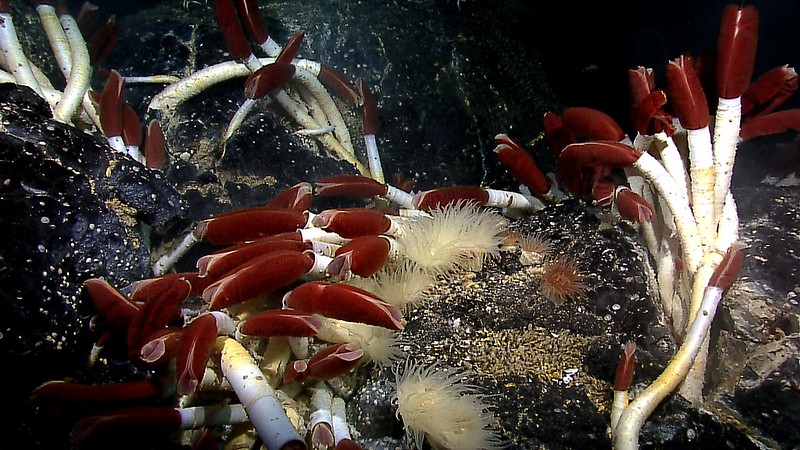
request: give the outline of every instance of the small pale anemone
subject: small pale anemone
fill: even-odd
[[[588,287],[583,281],[583,276],[580,271],[577,262],[572,258],[565,256],[560,256],[546,260],[541,271],[541,279],[539,287],[540,293],[555,304],[560,306],[566,299],[573,298],[584,298]]]
[[[537,233],[522,233],[519,238],[518,244],[521,252],[520,257],[520,262],[525,266],[541,264],[549,255],[552,249],[552,241]]]
[[[321,320],[322,324],[316,335],[320,339],[332,343],[357,343],[364,352],[364,358],[371,361],[382,367],[389,367],[406,357],[402,347],[406,342],[398,332],[384,328],[365,324],[343,321],[320,316],[316,316]]]
[[[426,438],[434,450],[460,450],[464,449],[485,450],[500,449],[506,447],[493,425],[495,420],[484,400],[485,396],[477,393],[474,387],[461,382],[465,374],[444,370],[434,365],[425,366],[407,361],[401,373],[398,366],[395,370],[396,383],[392,400],[397,408],[396,414],[403,421],[406,432],[414,441],[417,448],[422,449]]]
[[[479,271],[486,259],[497,255],[503,239],[499,234],[507,228],[507,221],[497,213],[484,210],[471,202],[458,202],[430,211],[430,216],[420,216],[408,222],[398,240],[403,254],[412,262],[423,270],[432,273],[443,273],[459,268]]]
[[[407,263],[396,266],[388,266],[368,278],[352,278],[348,283],[371,292],[390,304],[405,312],[412,310],[428,297],[425,291],[433,285],[435,278],[429,273],[422,270],[414,264]]]

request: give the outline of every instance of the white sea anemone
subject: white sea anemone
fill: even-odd
[[[429,216],[420,216],[406,223],[398,240],[402,254],[423,270],[433,273],[443,273],[460,267],[472,270],[479,270],[485,260],[498,254],[503,239],[499,234],[507,228],[507,221],[495,212],[485,210],[470,202],[460,202],[431,210]]]
[[[342,321],[321,316],[316,316],[321,320],[322,324],[316,335],[319,339],[333,343],[357,343],[364,352],[364,358],[384,367],[389,367],[406,357],[402,347],[406,342],[398,332],[381,327],[358,323]]]
[[[485,396],[477,393],[474,387],[462,382],[463,374],[445,370],[434,365],[428,366],[407,362],[401,373],[395,369],[396,383],[392,401],[397,405],[397,416],[403,420],[406,433],[414,439],[416,448],[422,449],[425,438],[434,450],[489,450],[500,449],[506,447],[493,425],[494,420],[488,405],[484,403]]]
[[[414,264],[407,263],[396,266],[387,266],[369,278],[354,278],[347,282],[368,291],[404,312],[412,310],[427,298],[426,291],[435,283],[435,278],[428,272],[424,271]]]

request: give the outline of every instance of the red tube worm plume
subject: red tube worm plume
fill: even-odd
[[[288,250],[278,250],[254,259],[249,263],[214,283],[204,290],[202,297],[209,305],[209,310],[218,310],[256,298],[267,295],[282,287],[286,286],[296,281],[313,267],[313,259],[304,253]]]
[[[99,113],[104,134],[108,139],[117,136],[121,136],[123,128],[123,110],[124,102],[123,98],[124,80],[116,70],[112,70],[105,84],[100,97],[100,104]]]
[[[299,51],[301,45],[304,38],[304,32],[301,31],[293,34],[276,58],[276,63],[284,63],[291,64],[293,60],[297,55]]]
[[[286,384],[295,381],[300,383],[304,383],[308,378],[308,363],[304,360],[295,360],[288,364],[284,372],[283,379],[284,384]]]
[[[112,411],[107,414],[87,417],[79,421],[73,426],[71,435],[74,444],[91,447],[97,446],[103,443],[118,442],[122,439],[129,444],[131,439],[140,442],[147,440],[151,441],[156,437],[166,437],[180,430],[182,420],[180,412],[174,408],[168,407],[139,407]]]
[[[627,391],[629,388],[632,382],[634,371],[636,344],[632,341],[628,341],[625,345],[616,370],[614,385],[614,390],[619,391]]]
[[[122,136],[126,146],[140,147],[143,140],[143,133],[141,123],[137,114],[129,104],[123,104],[122,115],[123,127]]]
[[[90,57],[90,63],[93,67],[97,67],[104,62],[113,50],[119,37],[119,29],[116,23],[116,15],[111,15],[104,24],[91,34],[88,44],[88,50]]]
[[[292,232],[304,227],[306,223],[306,216],[301,212],[265,207],[254,207],[241,209],[221,214],[202,221],[197,224],[193,232],[195,237],[203,240],[213,245],[224,245],[249,241],[286,232]]]
[[[322,83],[333,90],[338,96],[346,101],[353,107],[360,107],[363,103],[361,95],[351,83],[336,69],[326,64],[321,64],[318,77]]]
[[[619,141],[625,138],[625,133],[615,120],[605,113],[594,108],[582,107],[571,107],[565,109],[562,114],[563,126],[575,133],[577,135],[583,136],[592,140],[604,140]]]
[[[664,132],[670,136],[674,133],[674,128],[671,123],[671,117],[662,109],[667,101],[666,94],[661,90],[654,90],[654,78],[652,69],[641,67],[629,70],[629,84],[631,95],[631,116],[634,127],[640,134],[649,135]]]
[[[181,305],[189,296],[191,289],[190,283],[184,279],[176,279],[171,277],[152,280],[153,285],[147,291],[147,295],[140,295],[144,300],[144,304],[139,312],[133,319],[128,329],[127,342],[130,360],[137,360],[142,347],[152,335],[181,317]]]
[[[256,0],[237,0],[235,7],[238,12],[238,16],[243,26],[252,39],[260,45],[266,41],[268,37],[268,28],[264,22],[259,10],[258,5]]]
[[[413,178],[408,178],[404,173],[398,172],[392,175],[392,182],[394,186],[401,190],[405,192],[411,192],[415,185],[416,180]]]
[[[177,357],[177,394],[182,395],[187,395],[195,392],[202,378],[217,335],[216,319],[208,313],[200,316],[188,325],[183,332]]]
[[[399,310],[368,291],[341,283],[330,283],[322,281],[313,281],[304,283],[291,291],[284,298],[284,304],[290,308],[312,314],[320,314],[327,317],[346,321],[363,323],[395,330],[403,330],[405,322]]]
[[[357,80],[357,88],[363,103],[362,108],[363,131],[365,135],[374,135],[377,133],[378,123],[378,109],[373,95],[367,83],[362,79]]]
[[[326,197],[331,196],[338,196],[356,198],[360,198],[386,195],[387,191],[387,186],[371,178],[358,175],[336,175],[328,177],[322,178],[315,183],[317,195]]]
[[[84,286],[93,304],[102,318],[114,327],[122,329],[127,329],[133,319],[139,312],[139,308],[135,305],[120,291],[103,279],[99,278],[93,278],[85,281]]]
[[[740,9],[736,4],[730,4],[725,7],[723,11],[718,42],[717,55],[717,88],[719,97],[729,99],[741,96],[748,86],[753,74],[757,43],[759,15],[757,10],[752,4]]]
[[[315,335],[322,324],[319,318],[315,317],[311,314],[293,310],[279,309],[281,310],[270,310],[264,311],[250,318],[242,324],[239,330],[242,334],[262,337],[283,336],[292,336],[296,337],[311,336]]]
[[[694,68],[694,62],[692,58],[687,56],[682,56],[667,63],[666,74],[667,87],[672,108],[684,128],[691,130],[696,130],[708,126],[709,120],[709,111],[705,95],[699,78]]]
[[[764,73],[753,82],[749,86],[742,96],[742,117],[749,118],[769,113],[782,104],[798,90],[798,77],[795,70],[787,65],[783,65],[772,69]]]
[[[327,346],[316,352],[307,362],[308,369],[307,370],[308,377],[318,380],[329,380],[340,376],[349,372],[358,365],[364,355],[364,351],[356,344],[352,343],[346,343]]]
[[[315,216],[312,221],[312,225],[340,235],[341,237],[349,239],[366,235],[376,235],[389,232],[393,225],[391,219],[381,212],[375,210],[359,209],[328,209]]]
[[[597,141],[570,144],[562,151],[558,161],[560,176],[563,183],[568,190],[577,195],[581,195],[591,192],[590,186],[609,172],[611,168],[624,168],[636,162],[641,155],[638,151],[631,146],[614,141]],[[591,176],[585,175],[585,169],[589,170]]]
[[[118,402],[155,398],[162,396],[162,388],[150,380],[139,380],[133,381],[116,383],[85,385],[62,381],[48,381],[32,391],[32,400],[41,401],[55,401],[74,404],[105,403],[109,405]]]
[[[83,36],[86,37],[90,36],[99,28],[100,14],[100,7],[86,0],[81,6],[75,19]]]
[[[488,192],[484,189],[478,186],[453,186],[418,192],[414,197],[413,203],[416,208],[423,211],[429,211],[458,203],[467,203],[482,206],[488,202],[489,198]]]
[[[342,280],[348,278],[350,273],[363,277],[370,277],[379,271],[385,264],[389,256],[392,246],[387,236],[378,235],[363,235],[353,239],[335,251],[335,256],[327,268],[328,275]]]
[[[543,123],[546,137],[555,156],[558,158],[562,150],[568,145],[576,142],[576,138],[573,132],[564,126],[562,117],[554,112],[547,112],[544,114]]]
[[[257,258],[279,250],[289,250],[297,252],[302,252],[311,248],[310,244],[299,240],[277,239],[267,237],[258,240],[249,242],[225,249],[215,253],[201,257],[197,262],[198,273],[202,277],[215,281],[234,272],[234,270],[245,266]]]
[[[497,144],[494,150],[508,172],[518,181],[522,183],[530,189],[534,194],[541,195],[547,194],[550,188],[548,181],[537,165],[530,153],[512,140],[506,134],[499,134],[494,137]]]
[[[10,14],[10,5],[9,7],[10,0],[0,0],[0,13],[9,14]]]
[[[615,204],[620,214],[624,219],[639,223],[650,221],[655,213],[654,207],[638,194],[634,192],[625,186],[618,186],[615,191]]]
[[[542,271],[539,289],[541,294],[556,305],[562,304],[565,300],[573,298],[584,298],[588,287],[583,281],[583,277],[575,260],[566,256],[559,256],[545,261]]]
[[[147,167],[161,170],[160,169],[164,166],[166,151],[166,140],[162,129],[157,120],[154,119],[149,122],[147,129],[144,147],[145,160]]]
[[[341,440],[335,445],[334,450],[363,450],[363,447],[349,439],[346,438]]]
[[[268,202],[267,207],[289,210],[299,212],[305,211],[310,207],[312,200],[312,187],[310,183],[306,182],[300,182],[291,187],[280,192],[276,195]]]
[[[233,57],[244,60],[249,60],[252,50],[246,36],[242,30],[242,26],[239,20],[236,8],[233,3],[233,0],[214,0],[214,9],[217,24],[224,39],[228,51]]]
[[[142,361],[151,366],[159,366],[167,362],[172,358],[177,356],[182,336],[185,328],[166,328],[156,332],[148,338],[139,351],[139,357]]]
[[[794,109],[790,109],[757,116],[749,119],[742,124],[740,133],[740,137],[744,140],[756,137],[780,133],[791,130],[800,130],[800,110]]]
[[[709,286],[715,287],[724,291],[728,289],[738,277],[744,262],[744,255],[743,251],[747,246],[740,242],[734,242],[727,251],[721,263],[717,266],[710,279]]]
[[[245,82],[244,91],[245,96],[250,99],[258,99],[267,95],[271,95],[277,92],[290,82],[294,75],[295,71],[295,67],[292,63],[277,62],[265,65],[252,73]]]

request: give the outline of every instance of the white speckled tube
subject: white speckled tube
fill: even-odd
[[[292,424],[276,396],[275,392],[246,349],[236,340],[228,338],[223,341],[222,348],[221,367],[224,375],[236,393],[246,410],[251,422],[257,431],[267,449],[272,450],[305,449],[306,445],[298,432]]]

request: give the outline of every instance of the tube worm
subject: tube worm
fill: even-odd
[[[315,183],[317,194],[321,196],[339,196],[355,198],[360,198],[376,196],[383,196],[388,200],[395,203],[405,208],[414,209],[413,197],[407,192],[391,185],[381,183],[373,178],[357,175],[336,175],[320,179]]]
[[[593,142],[583,142],[571,144],[564,148],[559,157],[558,163],[561,180],[568,190],[573,193],[590,192],[589,186],[606,171],[599,169],[623,168],[637,161],[640,155],[638,151],[627,145],[614,141],[595,141]],[[588,179],[584,173],[586,167],[594,170],[593,179]]]
[[[247,412],[248,417],[258,433],[267,449],[272,450],[306,449],[305,443],[287,416],[274,390],[267,381],[267,377],[263,374],[245,348],[234,339],[227,338],[220,344],[222,352],[221,361],[222,370],[225,377],[230,383]]]
[[[366,235],[374,235],[381,234],[394,235],[398,233],[399,226],[395,221],[385,214],[376,210],[360,209],[329,209],[323,211],[312,219],[312,225],[337,234],[348,239]]]
[[[364,355],[364,351],[356,344],[352,343],[347,343],[343,344],[336,344],[327,346],[317,351],[307,362],[307,370],[304,371],[300,381],[304,378],[310,378],[318,380],[329,380],[340,376],[349,372],[358,365],[361,359]]]
[[[28,60],[24,53],[18,38],[10,11],[9,1],[4,0],[0,2],[0,49],[2,52],[7,66],[17,83],[32,88],[41,98],[42,94],[41,88],[34,75]]]
[[[300,31],[293,34],[276,57],[276,63],[286,63],[291,64],[298,53],[304,37],[304,32]]]
[[[610,421],[611,434],[613,435],[620,416],[629,402],[629,398],[628,391],[632,382],[634,371],[636,344],[632,341],[628,341],[625,345],[616,370],[614,384],[614,393]]]
[[[101,317],[113,326],[122,329],[127,329],[133,319],[139,312],[139,308],[135,305],[121,292],[102,278],[93,278],[85,281],[84,286],[93,304]]]
[[[311,206],[313,189],[310,183],[306,182],[300,182],[278,193],[268,202],[266,206],[271,208],[284,209],[300,212],[306,211]]]
[[[122,134],[122,138],[125,145],[126,153],[138,162],[145,163],[144,156],[140,149],[143,139],[143,133],[140,120],[137,114],[129,104],[125,103],[122,110],[122,119],[123,125]]]
[[[767,135],[776,134],[792,130],[800,130],[800,110],[794,109],[779,111],[757,116],[749,119],[742,124],[740,132],[741,139],[745,140]]]
[[[116,15],[111,15],[90,37],[88,47],[90,66],[97,67],[108,57],[115,46],[119,36],[119,29],[116,22]]]
[[[289,210],[266,207],[254,207],[236,210],[220,214],[200,222],[195,227],[193,233],[196,239],[203,240],[214,245],[223,245],[243,242],[285,232],[294,231],[305,226],[307,220],[303,213]]]
[[[594,140],[605,140],[620,141],[625,138],[625,133],[615,120],[605,113],[594,108],[582,107],[570,107],[563,111],[561,116],[564,126],[576,134]]]
[[[123,98],[124,80],[116,70],[112,70],[107,79],[100,97],[100,108],[99,112],[103,130],[110,146],[115,150],[122,153],[126,153],[125,145],[122,138],[123,124],[123,110],[124,102]]]
[[[291,308],[313,314],[319,314],[332,318],[378,326],[394,330],[404,329],[404,320],[399,310],[368,291],[341,283],[330,283],[322,281],[309,281],[295,288],[284,296],[284,305]]]
[[[380,183],[385,183],[385,179],[376,140],[376,135],[378,127],[378,114],[377,105],[373,95],[366,81],[359,78],[356,85],[362,101],[362,115],[364,138],[365,145],[367,152],[368,164],[371,176]]]
[[[242,334],[262,337],[283,336],[302,337],[315,335],[323,323],[319,319],[310,314],[299,311],[282,309],[264,311],[253,316],[248,319],[240,326],[239,330]]]
[[[355,87],[337,70],[331,66],[324,64],[320,64],[320,68],[317,75],[321,82],[330,88],[340,97],[349,103],[352,107],[358,107],[362,106],[363,102],[361,95]]]
[[[149,123],[147,129],[146,138],[144,146],[144,157],[146,166],[155,169],[162,169],[165,161],[166,149],[166,140],[162,128],[157,120],[153,119]]]
[[[529,152],[516,143],[505,134],[497,134],[494,139],[497,144],[494,151],[497,155],[508,172],[518,181],[525,185],[536,195],[547,197],[551,188],[549,183],[544,175]]]
[[[245,82],[244,93],[247,98],[252,100],[261,98],[267,95],[274,95],[281,91],[291,80],[294,76],[295,72],[295,67],[292,63],[276,62],[271,64],[267,64],[254,71]]]
[[[666,93],[659,89],[655,89],[653,69],[640,66],[636,69],[630,69],[628,73],[629,77],[629,85],[631,96],[631,115],[634,128],[642,135],[651,135],[662,132],[670,136],[674,133],[674,128],[671,123],[671,117],[663,108],[667,101]]]
[[[634,192],[629,188],[625,186],[618,186],[614,191],[615,206],[623,218],[637,223],[641,223],[650,221],[655,213],[654,207],[639,195]]]
[[[185,408],[157,407],[139,407],[116,410],[100,415],[86,417],[77,422],[72,430],[72,436],[75,443],[93,447],[101,444],[105,447],[111,446],[123,439],[129,444],[133,442],[151,444],[155,436],[166,437],[180,430],[236,424],[245,422],[249,419],[241,403],[222,407],[217,406],[211,407],[202,406]]]
[[[565,127],[561,116],[553,112],[546,112],[543,117],[543,122],[546,138],[556,158],[560,156],[561,151],[568,145],[576,142],[576,138],[573,132]]]
[[[319,382],[311,388],[311,410],[309,424],[311,432],[310,440],[313,448],[332,448],[335,444],[335,439],[332,428],[332,413],[331,409],[333,394],[326,384]]]
[[[87,385],[63,381],[51,381],[44,383],[33,390],[31,399],[37,401],[55,401],[78,405],[82,404],[86,405],[93,403],[107,407],[115,403],[136,400],[157,398],[162,395],[162,387],[150,380],[146,379],[126,382]]]
[[[249,43],[240,23],[236,8],[232,0],[214,0],[214,9],[216,21],[224,40],[229,53],[235,58],[242,60],[251,72],[258,70],[262,65],[253,53]]]
[[[798,90],[798,77],[795,69],[787,65],[783,65],[772,69],[766,72],[753,81],[742,95],[742,113],[745,123],[747,119],[769,113],[781,105]]]
[[[392,238],[380,235],[366,235],[356,237],[336,250],[334,258],[327,268],[327,272],[331,277],[342,280],[347,279],[353,274],[363,277],[370,277],[382,269],[392,253],[396,257],[398,252],[397,247]]]
[[[260,13],[256,0],[236,0],[236,8],[238,12],[239,18],[250,37],[258,43],[258,44],[269,56],[274,57],[280,52],[280,45],[271,38],[268,33],[268,29]]]
[[[735,243],[728,250],[721,264],[717,267],[705,292],[700,310],[692,324],[679,350],[659,377],[630,403],[622,413],[615,429],[614,448],[618,450],[637,450],[639,433],[644,422],[663,399],[672,392],[683,381],[690,369],[708,333],[723,294],[737,278],[743,262],[743,244]]]
[[[674,110],[683,127],[687,129],[687,137],[689,148],[689,170],[691,183],[690,198],[693,212],[701,234],[701,242],[708,246],[715,236],[716,228],[713,194],[715,188],[714,171],[715,164],[710,132],[708,106],[700,81],[694,69],[694,62],[690,57],[683,56],[668,63],[666,73],[668,90]]]
[[[202,277],[217,280],[232,273],[237,269],[266,254],[281,250],[291,250],[299,253],[312,248],[311,244],[299,240],[277,239],[266,237],[229,248],[200,258],[197,262],[198,273]]]
[[[733,4],[725,7],[722,14],[717,53],[717,87],[719,100],[715,116],[714,137],[715,179],[713,200],[715,220],[719,221],[725,201],[728,195],[737,146],[739,141],[741,118],[741,96],[749,85],[753,72],[757,44],[759,15],[757,9],[751,5],[741,8]]]
[[[181,305],[188,297],[191,290],[191,284],[185,279],[167,278],[157,281],[156,287],[150,290],[152,294],[147,298],[137,315],[133,319],[127,330],[127,343],[130,360],[136,360],[140,353],[140,349],[152,334],[162,329],[182,316]]]
[[[288,250],[279,250],[254,259],[249,263],[233,273],[217,281],[204,290],[202,297],[208,303],[211,310],[218,310],[261,296],[269,294],[280,288],[296,281],[313,268],[314,260],[305,253]]]

